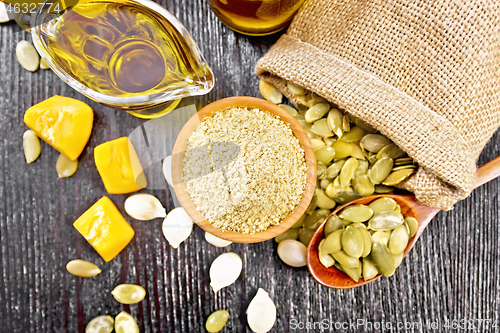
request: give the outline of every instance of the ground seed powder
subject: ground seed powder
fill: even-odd
[[[197,209],[215,228],[249,234],[263,231],[273,225],[277,225],[294,210],[299,203],[306,188],[307,168],[304,152],[290,128],[278,117],[262,110],[237,107],[218,112],[209,117],[204,118],[188,138],[186,150],[184,154],[182,175],[187,192]]]

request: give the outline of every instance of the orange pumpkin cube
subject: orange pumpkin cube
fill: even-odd
[[[37,136],[46,142],[58,151],[73,161],[77,159],[85,147],[89,139],[92,130],[93,120],[93,111],[88,105],[81,101],[66,97],[56,95],[29,108],[24,115],[24,123],[37,134]]]
[[[135,234],[134,230],[127,222],[123,216],[109,198],[104,196],[93,205],[76,220],[73,225],[99,254],[106,262],[110,261],[122,251],[131,240]]]
[[[95,163],[99,173],[102,179],[107,192],[111,194],[122,194],[134,192],[146,187],[147,183],[140,161],[134,148],[128,137],[124,137],[104,143],[96,147],[94,151]]]

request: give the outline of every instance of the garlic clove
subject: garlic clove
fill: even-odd
[[[209,272],[211,281],[210,284],[215,292],[216,292],[225,287],[230,285],[235,282],[238,278],[242,270],[242,261],[238,254],[232,252],[228,252],[223,254],[218,257],[213,261]]]
[[[173,187],[172,174],[171,166],[172,160],[172,156],[168,156],[164,159],[163,164],[163,173],[166,180],[168,184],[172,187]]]
[[[261,288],[259,288],[255,296],[250,303],[247,309],[247,321],[249,325],[253,332],[260,333],[265,333],[271,330],[276,320],[276,307],[274,303],[267,292]]]
[[[189,237],[192,231],[193,227],[193,222],[192,220],[182,207],[178,207],[169,212],[167,216],[163,221],[162,230],[165,237],[169,243],[173,248],[177,248],[181,243]]]
[[[31,130],[27,130],[23,135],[23,148],[25,157],[28,164],[31,163],[36,160],[39,156],[41,152],[41,144],[39,139],[35,132]]]
[[[167,216],[166,211],[159,200],[153,195],[144,193],[140,193],[131,196],[126,199],[124,204],[124,208],[127,214],[133,218],[139,220],[144,220],[142,221],[151,220],[157,218],[164,218]]]
[[[214,246],[219,247],[225,247],[229,246],[233,242],[225,240],[215,236],[207,232],[205,232],[205,237],[206,241]]]

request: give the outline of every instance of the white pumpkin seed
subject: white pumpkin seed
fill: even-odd
[[[276,104],[280,104],[282,101],[283,96],[281,92],[273,85],[261,79],[259,81],[259,88],[260,92],[265,99],[270,102]]]
[[[45,58],[41,58],[40,63],[40,68],[43,69],[49,69],[50,67],[48,63]]]
[[[85,333],[112,333],[114,324],[114,320],[111,316],[107,315],[100,315],[90,320],[85,329]]]
[[[28,164],[31,163],[36,160],[39,156],[41,152],[41,146],[40,141],[38,137],[35,132],[31,130],[27,130],[23,135],[23,148],[25,157]]]
[[[228,252],[223,254],[222,254],[213,261],[211,265],[209,273],[210,277],[210,284],[214,292],[216,292],[223,288],[228,286],[234,283],[238,278],[242,270],[242,261],[239,255],[233,252]]]
[[[271,330],[276,320],[276,307],[274,303],[267,292],[261,288],[259,288],[255,296],[250,303],[247,309],[247,321],[249,325],[253,332],[258,333],[265,333]]]
[[[306,246],[302,243],[296,240],[291,239],[287,239],[280,242],[278,246],[277,252],[281,260],[286,264],[293,267],[302,267],[306,265],[306,250],[307,252]]]
[[[10,18],[7,11],[4,3],[0,1],[0,23],[4,23],[10,21]]]
[[[88,261],[83,260],[79,259],[75,259],[68,262],[66,266],[67,271],[71,274],[79,277],[86,278],[94,277],[102,272],[98,266]]]
[[[192,231],[193,227],[193,222],[192,220],[182,207],[178,207],[169,212],[163,222],[162,229],[163,233],[165,237],[169,243],[173,248],[177,248],[181,243],[189,237]]]
[[[131,195],[125,200],[124,207],[125,210],[128,215],[135,219],[144,221],[153,219],[158,218],[164,218],[167,216],[166,211],[159,200],[153,195],[144,193]]]
[[[78,162],[77,160],[73,161],[69,159],[69,158],[62,154],[60,154],[57,160],[56,165],[56,170],[59,178],[66,178],[71,176],[76,173],[76,172],[78,168]]]
[[[205,232],[205,238],[207,242],[217,247],[221,247],[220,248],[229,246],[233,242],[225,240],[215,236],[207,232]]]
[[[167,156],[164,160],[163,162],[163,166],[162,167],[164,176],[168,184],[172,187],[173,187],[172,173],[171,166],[172,160],[172,156]]]
[[[16,49],[16,56],[18,61],[22,67],[29,71],[33,72],[37,70],[39,66],[40,58],[34,46],[30,43],[24,40],[22,40],[17,44]]]

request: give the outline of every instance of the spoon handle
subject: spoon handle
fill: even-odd
[[[492,180],[500,176],[500,156],[487,163],[477,169],[477,178],[474,184],[474,189],[475,189]]]

